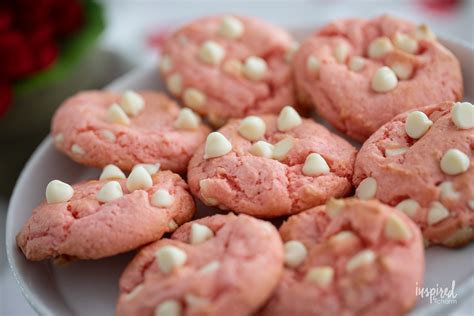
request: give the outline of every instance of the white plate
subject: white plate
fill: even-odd
[[[31,210],[43,200],[45,187],[50,180],[58,178],[72,184],[84,178],[97,177],[99,170],[83,167],[73,162],[69,158],[55,150],[50,137],[47,137],[38,148],[27,164],[17,182],[9,207],[6,234],[6,244],[8,257],[11,267],[26,298],[33,308],[41,315],[113,315],[118,291],[118,278],[133,254],[129,253],[105,259],[93,261],[79,261],[64,267],[55,266],[47,262],[28,262],[16,245],[15,236],[31,214]],[[441,248],[429,248],[426,255],[426,265],[425,286],[449,286],[455,279],[458,303],[472,297],[474,289],[473,274],[474,242],[459,251]],[[150,89],[164,90],[153,65],[133,71],[107,87],[112,90],[135,89]],[[452,41],[443,41],[455,53],[464,66],[463,68],[467,99],[474,94],[474,50],[463,43]],[[413,314],[420,315],[446,314],[450,306],[429,305],[428,300],[422,299]],[[298,39],[309,33],[309,30],[295,30],[295,34]]]

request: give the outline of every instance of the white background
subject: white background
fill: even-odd
[[[318,26],[332,19],[343,17],[352,17],[357,16],[368,17],[388,13],[416,21],[428,23],[437,33],[465,40],[473,46],[474,40],[474,1],[465,0],[463,5],[457,9],[452,9],[447,12],[438,13],[427,10],[421,5],[421,1],[352,1],[348,0],[304,1],[205,1],[146,1],[110,0],[103,1],[106,11],[107,28],[100,41],[101,47],[115,52],[123,57],[123,61],[130,65],[139,66],[153,61],[155,54],[146,44],[146,40],[150,34],[163,28],[168,28],[187,21],[194,17],[220,12],[235,13],[257,16],[286,27],[295,27],[303,25]],[[8,267],[4,246],[4,230],[7,201],[0,201],[0,316],[22,316],[35,315],[32,310],[25,301]],[[471,313],[474,308],[474,303],[472,299],[463,309],[466,313]]]

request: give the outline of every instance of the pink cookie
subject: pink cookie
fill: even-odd
[[[352,192],[351,182],[356,151],[349,143],[310,119],[300,119],[292,108],[286,107],[280,115],[281,120],[272,114],[259,117],[248,117],[242,120],[232,120],[217,133],[210,134],[206,143],[200,146],[191,160],[188,169],[188,180],[192,193],[206,204],[264,218],[293,214],[314,206],[325,203],[330,197],[344,197]],[[217,157],[205,157],[207,151],[212,152],[213,142],[212,137],[219,133],[228,143],[228,151]],[[289,129],[282,127],[278,121],[285,121],[285,113],[291,112],[296,115],[297,125]],[[260,128],[260,136],[249,139],[245,129],[252,130]]]
[[[420,231],[410,219],[400,212],[377,201],[362,201],[355,199],[331,200],[326,207],[321,206],[290,217],[280,228],[280,233],[285,244],[285,269],[279,285],[266,305],[259,314],[267,316],[300,315],[367,315],[404,315],[412,308],[416,301],[415,287],[422,285],[424,266],[424,252]]]
[[[240,16],[212,16],[198,19],[177,30],[167,41],[164,48],[160,68],[160,72],[170,92],[184,101],[185,105],[202,114],[206,114],[213,125],[221,125],[229,118],[239,118],[252,113],[277,113],[285,104],[295,104],[293,81],[289,61],[295,48],[290,35],[281,28],[257,19]]]
[[[277,230],[269,223],[244,215],[237,216],[230,214],[207,217],[183,225],[173,234],[172,239],[163,239],[143,248],[127,267],[120,280],[120,294],[116,312],[116,316],[153,315],[226,315],[230,316],[251,315],[266,301],[277,284],[283,269],[283,248]]]
[[[194,202],[187,190],[187,185],[178,175],[168,171],[162,171],[148,177],[148,188],[131,191],[127,188],[141,182],[130,176],[128,180],[115,178],[82,182],[71,187],[56,180],[48,185],[47,200],[34,209],[32,215],[17,236],[17,243],[29,260],[42,260],[50,258],[60,261],[64,259],[96,259],[111,256],[131,250],[158,239],[165,233],[173,231],[181,224],[191,219],[195,210]]]
[[[376,198],[403,211],[419,225],[427,242],[452,247],[463,245],[474,239],[474,106],[466,102],[460,103],[445,102],[440,104],[421,108],[401,114],[383,126],[366,141],[357,157],[354,176],[354,185],[359,186],[358,193],[362,198]]]
[[[337,20],[327,25],[306,40],[295,55],[294,62],[296,85],[300,99],[304,103],[314,105],[322,116],[333,125],[350,136],[361,141],[365,140],[382,125],[401,112],[420,106],[449,100],[453,101],[460,100],[463,95],[463,82],[459,63],[455,56],[437,41],[433,33],[424,24],[417,28],[412,24],[403,20],[388,16],[381,16],[370,20],[355,19]]]
[[[162,169],[167,169],[177,172],[183,172],[192,154],[209,132],[209,128],[200,123],[200,118],[189,110],[180,110],[176,103],[163,94],[149,91],[143,91],[138,94],[130,91],[126,92],[122,95],[113,92],[99,91],[86,91],[78,94],[65,101],[57,111],[52,122],[52,133],[57,148],[79,163],[95,167],[103,167],[108,164],[115,164],[124,170],[129,171],[136,164],[142,163],[161,164]]]

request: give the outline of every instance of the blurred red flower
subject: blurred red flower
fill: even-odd
[[[34,63],[31,50],[23,35],[17,31],[7,31],[0,34],[0,76],[9,79],[17,79],[30,73],[34,68]]]
[[[84,16],[83,8],[79,0],[0,0],[0,117],[4,114],[12,101],[11,85],[16,81],[48,67],[54,63],[59,53],[58,43],[61,39],[70,35],[80,28],[83,22]]]

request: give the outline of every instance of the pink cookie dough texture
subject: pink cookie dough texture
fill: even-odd
[[[369,43],[376,38],[383,36],[393,39],[397,32],[411,34],[416,28],[414,24],[389,16],[381,16],[370,20],[356,19],[337,20],[328,24],[304,41],[294,58],[295,80],[300,101],[306,104],[313,104],[321,116],[346,134],[360,141],[364,141],[382,125],[398,114],[413,108],[449,100],[453,101],[460,100],[463,96],[463,84],[460,65],[455,56],[436,40],[418,39],[419,50],[415,55],[396,49],[378,58],[369,58],[367,52]],[[397,88],[385,93],[374,92],[371,87],[371,80],[377,70],[383,66],[391,66],[396,63],[407,63],[414,66],[413,75],[407,80],[398,80]],[[345,62],[339,64],[332,53],[336,47],[345,44],[348,48],[348,56]],[[361,56],[366,60],[362,70],[352,71],[349,67],[351,56]],[[312,55],[320,61],[319,75],[312,74],[307,68],[307,60]]]
[[[55,139],[56,148],[78,163],[94,167],[103,167],[109,164],[114,164],[125,171],[131,170],[134,165],[141,163],[160,163],[162,169],[168,169],[178,173],[186,170],[187,163],[198,145],[203,142],[210,129],[202,123],[195,130],[183,129],[178,129],[173,126],[180,110],[179,106],[164,94],[150,91],[143,91],[139,92],[145,103],[143,110],[136,116],[130,118],[130,125],[124,125],[108,122],[106,118],[108,108],[114,103],[119,103],[121,98],[120,93],[101,91],[86,91],[78,94],[65,101],[57,111],[53,118],[52,125],[52,134]],[[83,153],[73,152],[72,148],[74,144],[82,148]],[[105,133],[112,133],[113,139],[108,138]],[[61,134],[61,138],[55,137]]]
[[[291,36],[281,28],[257,19],[240,16],[234,16],[243,24],[243,34],[238,39],[230,39],[219,35],[219,28],[225,17],[220,15],[198,19],[184,26],[175,32],[167,41],[163,50],[162,57],[166,56],[171,62],[171,67],[165,71],[160,71],[164,82],[173,75],[181,76],[182,91],[176,95],[183,99],[185,90],[189,88],[199,89],[205,96],[205,103],[195,110],[200,113],[209,115],[211,121],[242,117],[254,113],[278,113],[282,107],[288,104],[296,104],[290,63],[285,60],[285,54],[290,49],[292,42]],[[266,61],[268,69],[262,80],[251,80],[246,78],[241,71],[241,66],[249,56],[256,56],[262,58]],[[202,44],[210,39],[223,47],[225,55],[218,65],[209,65],[199,59],[199,51]]]
[[[168,171],[161,171],[152,176],[153,186],[146,190],[128,191],[125,179],[116,179],[121,185],[123,192],[123,197],[104,203],[97,200],[96,195],[103,185],[111,180],[94,180],[83,182],[73,185],[74,194],[70,201],[66,202],[49,204],[45,200],[36,208],[17,236],[17,244],[29,260],[57,259],[59,263],[63,259],[97,259],[114,255],[132,250],[160,238],[165,233],[173,231],[177,226],[191,219],[195,211],[194,201],[187,190],[187,185],[178,175]],[[156,207],[150,204],[150,200],[154,192],[159,189],[166,189],[174,198],[174,202],[168,207],[164,208]]]
[[[451,119],[451,112],[452,102],[445,102],[437,105],[433,105],[417,109],[425,113],[433,123],[427,132],[419,139],[415,140],[409,137],[405,130],[405,121],[409,112],[401,114],[383,126],[367,140],[358,154],[355,166],[354,181],[356,187],[365,177],[373,177],[377,183],[376,198],[385,203],[394,206],[406,199],[414,199],[420,206],[411,217],[419,226],[427,242],[431,244],[439,244],[451,247],[463,245],[474,239],[474,209],[468,203],[474,199],[474,129],[458,129]],[[458,149],[467,155],[470,161],[468,170],[458,175],[447,175],[440,169],[440,162],[445,152],[453,148]],[[428,220],[429,209],[433,202],[440,202],[449,212],[449,216],[435,224],[429,225]],[[451,182],[457,197],[442,196],[441,184],[447,181]],[[387,156],[384,150],[407,147],[407,152],[394,156]]]
[[[280,233],[284,242],[295,240],[301,242],[307,250],[307,255],[302,263],[294,268],[286,267],[278,287],[269,301],[258,315],[262,316],[305,315],[405,315],[416,303],[415,286],[422,286],[424,266],[424,252],[420,231],[410,219],[400,212],[377,201],[362,201],[355,199],[348,199],[338,215],[331,217],[325,210],[325,206],[314,208],[291,217],[280,227]],[[384,232],[389,216],[396,216],[408,231],[409,238],[405,240],[395,240],[388,238]],[[332,271],[332,275],[322,284],[306,278],[309,271],[315,267],[324,267]],[[369,251],[374,255],[372,259],[349,270],[353,258],[363,251]]]
[[[269,223],[244,215],[216,215],[200,219],[183,225],[172,235],[172,239],[163,239],[143,248],[127,267],[120,280],[120,295],[116,311],[116,316],[152,315],[154,310],[165,300],[175,300],[181,305],[182,311],[181,315],[226,315],[230,316],[251,315],[264,303],[276,286],[283,270],[283,249],[281,240],[275,227]],[[187,257],[183,266],[177,267],[168,274],[161,272],[155,258],[155,252],[167,245],[172,245],[185,252]],[[190,236],[193,223],[204,225],[211,229],[215,236],[208,240],[199,244],[190,245]],[[218,267],[211,271],[204,272],[200,270],[211,262]],[[195,305],[188,297],[197,298]]]
[[[308,119],[303,119],[303,123],[287,132],[280,132],[277,128],[277,117],[273,115],[261,116],[266,125],[266,132],[261,140],[274,144],[285,138],[290,137],[294,144],[283,161],[252,155],[249,151],[253,143],[242,137],[238,131],[240,120],[232,120],[225,126],[219,130],[232,144],[233,148],[231,152],[223,156],[210,159],[204,159],[204,146],[200,146],[191,160],[188,169],[188,183],[193,194],[203,201],[215,200],[219,208],[264,218],[268,218],[297,213],[305,209],[325,203],[330,197],[344,197],[352,192],[351,182],[356,152],[355,148],[343,139],[330,132],[324,127]],[[318,153],[325,159],[330,168],[330,173],[315,176],[305,176],[302,171],[306,158],[311,153]],[[207,180],[204,194],[200,184],[200,180]]]

